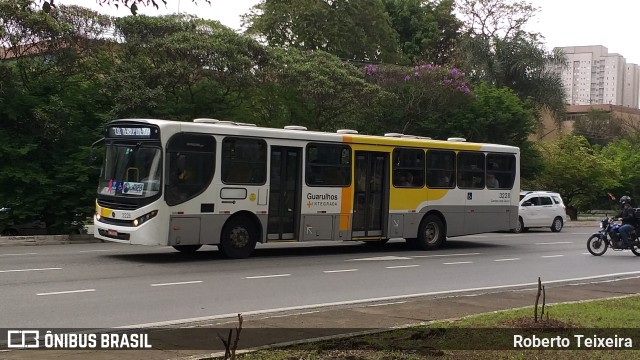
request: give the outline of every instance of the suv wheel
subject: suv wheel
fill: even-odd
[[[553,222],[551,227],[551,231],[554,232],[559,232],[562,230],[563,226],[563,221],[561,217],[556,217]]]

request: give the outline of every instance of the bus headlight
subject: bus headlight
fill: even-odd
[[[133,220],[132,223],[134,227],[136,227],[155,217],[157,215],[158,211],[156,210],[154,210]]]

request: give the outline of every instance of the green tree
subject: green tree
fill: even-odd
[[[104,79],[104,87],[114,103],[113,117],[128,116],[169,118],[181,120],[190,120],[197,117],[234,117],[236,111],[246,105],[246,92],[254,86],[258,73],[270,60],[266,48],[247,36],[239,34],[215,21],[201,19],[189,16],[172,15],[158,17],[134,16],[116,19],[116,32],[121,36],[119,48],[115,53],[114,64],[111,71]]]
[[[525,142],[528,136],[535,131],[535,108],[530,98],[522,102],[511,89],[504,87],[500,88],[491,86],[484,82],[473,88],[475,99],[461,107],[453,110],[445,122],[435,122],[426,124],[431,132],[443,131],[456,136],[461,136],[476,142],[491,142],[519,146]]]
[[[385,95],[378,86],[365,82],[359,70],[352,65],[341,60],[335,56],[322,51],[308,51],[272,49],[276,60],[265,70],[263,81],[252,97],[254,113],[257,123],[268,126],[302,125],[314,130],[333,131],[339,127],[356,126],[366,121],[364,114]]]
[[[485,81],[498,87],[510,87],[523,99],[532,98],[539,108],[549,110],[554,116],[558,123],[564,119],[565,107],[564,87],[557,68],[565,65],[565,57],[560,51],[546,52],[540,34],[525,32],[524,25],[540,10],[525,1],[512,2],[505,0],[461,0],[460,12],[464,20],[464,34],[460,41],[458,60],[473,81]]]
[[[617,162],[590,145],[586,138],[579,136],[564,135],[552,142],[544,143],[538,143],[545,159],[545,170],[539,174],[534,183],[541,189],[556,191],[561,194],[567,205],[567,212],[572,220],[576,220],[578,211],[590,208],[601,199],[602,195],[618,187],[620,183],[620,170]]]
[[[559,122],[563,118],[565,110],[564,89],[559,73],[553,68],[564,64],[564,57],[560,52],[547,53],[542,44],[535,36],[530,36],[524,33],[518,33],[516,36],[502,39],[488,38],[481,35],[473,36],[466,35],[462,42],[462,48],[464,52],[464,66],[474,81],[485,81],[498,87],[509,87],[517,93],[521,99],[532,98],[539,108],[549,110]]]
[[[640,170],[640,136],[636,133],[631,133],[626,138],[616,139],[602,149],[602,155],[606,158],[615,161],[620,172],[619,185],[607,190],[618,196],[630,195],[634,201],[636,207],[640,198]]]
[[[49,15],[29,10],[28,6],[15,6],[28,1],[0,2],[0,22],[5,25],[0,34],[0,42],[10,45],[0,61],[0,156],[3,160],[0,164],[0,204],[12,208],[11,219],[3,220],[17,223],[39,219],[45,221],[51,232],[67,232],[77,228],[94,210],[96,172],[88,163],[88,146],[99,137],[103,111],[107,108],[98,88],[98,65],[92,58],[100,50],[99,41],[92,41],[109,23],[108,18],[82,8],[61,6]],[[78,24],[95,24],[80,31]]]
[[[625,134],[624,123],[623,121],[615,116],[610,112],[594,109],[590,109],[587,113],[576,118],[574,124],[574,134],[584,136],[592,144],[606,145],[614,139],[620,138]]]
[[[254,6],[250,12],[244,16],[243,21],[247,28],[247,33],[263,38],[270,46],[306,50],[320,50],[330,53],[343,59],[368,62],[375,62],[379,61],[392,62],[398,58],[397,36],[389,21],[389,19],[381,0],[262,0],[258,5]]]
[[[392,25],[399,37],[399,45],[403,56],[409,64],[430,63],[444,65],[450,61],[460,35],[461,23],[454,13],[455,5],[454,0],[429,1],[421,0],[382,0],[389,16]]]

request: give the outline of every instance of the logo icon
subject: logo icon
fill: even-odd
[[[39,348],[39,330],[8,330],[7,335],[7,348]]]

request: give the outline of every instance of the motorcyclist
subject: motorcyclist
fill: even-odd
[[[622,226],[620,226],[619,231],[620,237],[623,243],[623,248],[630,248],[629,237],[631,233],[635,228],[637,224],[635,214],[635,210],[631,206],[631,198],[628,196],[622,196],[620,201],[623,207],[621,211],[617,216],[618,220],[622,221]]]

